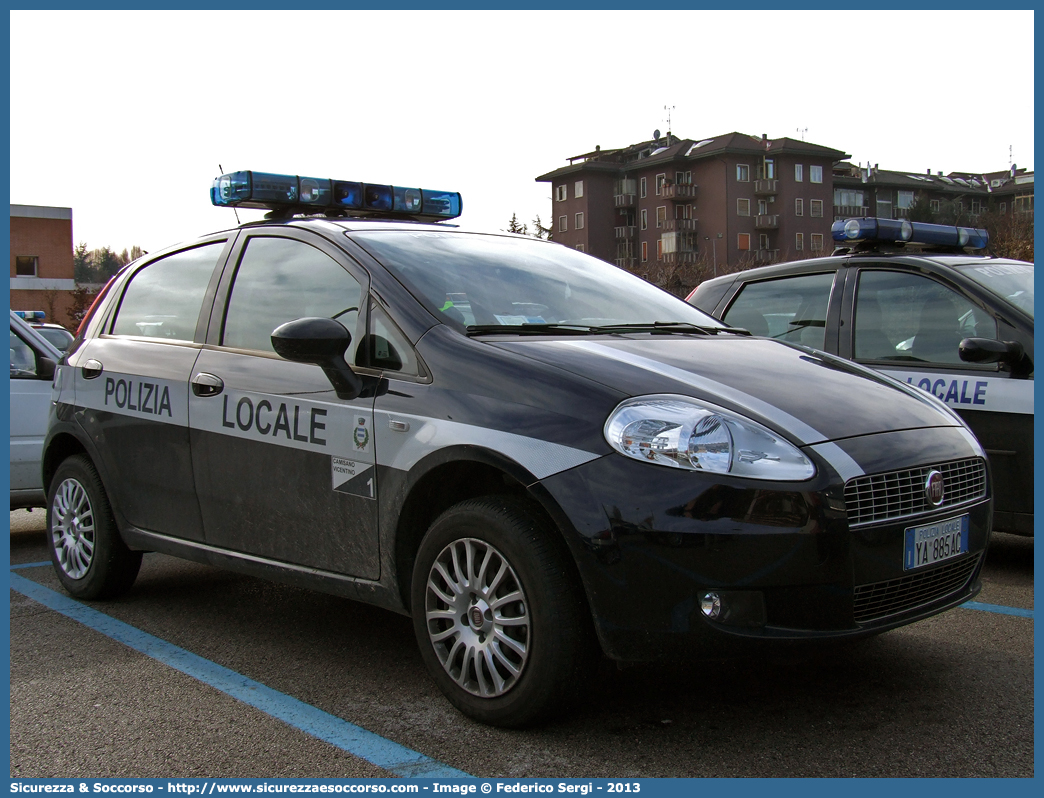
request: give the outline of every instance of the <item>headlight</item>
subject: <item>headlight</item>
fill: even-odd
[[[800,450],[756,422],[710,404],[682,396],[654,395],[627,400],[616,408],[605,423],[604,434],[612,448],[631,458],[672,467],[766,480],[799,481],[810,479],[815,473],[815,466]]]

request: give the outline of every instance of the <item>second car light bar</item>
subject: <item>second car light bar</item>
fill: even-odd
[[[238,171],[216,177],[211,188],[211,200],[215,206],[254,208],[275,211],[298,211],[304,213],[321,213],[327,211],[343,211],[348,215],[427,220],[445,220],[459,217],[462,212],[462,199],[460,193],[327,179],[246,171]]]
[[[880,242],[914,243],[938,246],[982,249],[987,246],[989,238],[986,229],[914,222],[904,219],[894,219],[866,217],[834,221],[831,230],[834,241],[841,243]]]

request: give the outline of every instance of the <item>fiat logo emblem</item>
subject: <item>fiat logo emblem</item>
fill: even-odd
[[[928,501],[932,506],[937,507],[942,504],[944,497],[944,479],[942,473],[936,470],[932,470],[928,475],[925,485],[925,494]]]
[[[476,629],[481,628],[484,622],[483,612],[480,607],[476,606],[470,607],[470,619],[471,623]]]

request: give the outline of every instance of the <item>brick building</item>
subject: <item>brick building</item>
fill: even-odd
[[[10,204],[10,237],[11,259],[10,308],[16,310],[44,310],[48,320],[68,327],[71,323],[67,314],[73,304],[72,293],[74,289],[72,208],[18,205]]]
[[[596,150],[567,159],[570,164],[535,178],[552,184],[553,239],[628,269],[640,271],[649,262],[722,264],[765,263],[819,252],[830,246],[833,193],[833,164],[849,156],[836,149],[787,138],[776,139],[733,133],[702,140],[680,139],[668,132],[665,136],[617,150]]]

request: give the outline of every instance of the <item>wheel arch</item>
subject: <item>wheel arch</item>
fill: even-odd
[[[441,450],[426,457],[411,470],[400,512],[394,524],[394,563],[400,597],[406,610],[411,611],[411,583],[416,553],[425,534],[433,522],[450,507],[468,499],[491,495],[510,495],[523,500],[562,536],[562,542],[573,565],[578,586],[583,584],[570,547],[563,537],[572,529],[567,516],[547,491],[542,489],[536,476],[515,461],[495,451],[471,446],[460,446]]]

